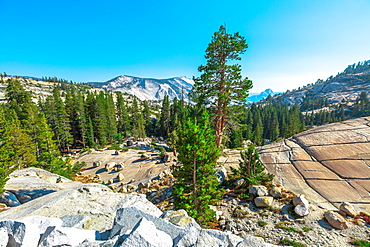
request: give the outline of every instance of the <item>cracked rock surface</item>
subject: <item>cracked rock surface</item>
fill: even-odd
[[[269,172],[276,175],[275,180],[286,188],[297,194],[305,194],[310,200],[327,209],[339,208],[339,205],[343,202],[351,202],[358,211],[370,211],[370,117],[359,118],[317,127],[281,141],[264,146],[259,148],[260,157]]]

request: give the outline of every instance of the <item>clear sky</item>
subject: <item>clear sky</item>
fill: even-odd
[[[25,75],[38,77],[47,76],[62,78],[78,82],[105,81],[120,75],[128,75],[153,78],[168,78],[177,76],[198,77],[198,66],[205,63],[204,52],[213,34],[224,23],[229,33],[237,32],[246,37],[249,47],[241,62],[244,76],[248,76],[253,81],[254,87],[250,92],[259,92],[267,88],[277,91],[284,91],[314,82],[319,78],[324,79],[345,69],[347,65],[370,59],[370,0],[212,0],[206,1],[196,0],[136,0],[132,1],[122,0],[65,0],[61,1],[43,0],[0,0],[0,71],[13,75]]]

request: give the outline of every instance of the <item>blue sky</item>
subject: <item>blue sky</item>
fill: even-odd
[[[241,62],[243,74],[253,81],[254,87],[250,92],[259,92],[267,88],[277,91],[284,91],[314,82],[319,78],[324,79],[345,69],[347,65],[370,59],[370,0],[261,0],[257,1],[245,0],[212,1],[192,0],[183,1],[113,0],[100,1],[90,0],[66,0],[62,1],[38,0],[0,0],[0,71],[15,75],[25,75],[38,77],[47,76],[62,78],[78,82],[97,81],[105,81],[120,75],[156,78],[167,78],[184,75],[188,77],[199,76],[197,67],[205,63],[204,52],[214,32],[218,30],[220,25],[225,24],[230,33],[237,32],[246,37],[249,47]]]

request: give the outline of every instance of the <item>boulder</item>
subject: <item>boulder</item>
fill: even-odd
[[[27,247],[37,247],[38,242],[40,238],[40,234],[38,231],[38,229],[34,229],[35,226],[32,224],[27,224],[22,222],[10,220],[5,220],[7,221],[1,221],[0,224],[0,232],[6,232],[8,236],[8,238],[7,242],[5,246],[10,247]],[[0,240],[0,243],[5,244],[3,240]]]
[[[197,241],[198,237],[199,237],[200,231],[198,228],[194,227],[190,227],[185,231],[180,233],[177,237],[173,239],[173,246],[180,247],[185,247],[194,246]]]
[[[295,206],[299,205],[303,205],[307,206],[307,209],[309,204],[308,202],[304,195],[300,194],[302,195],[298,195],[293,198],[293,205]]]
[[[108,172],[112,171],[114,168],[116,164],[116,162],[110,162],[105,165],[105,170]]]
[[[343,202],[340,206],[339,210],[343,211],[346,215],[353,217],[356,217],[358,214],[354,207],[353,206],[353,205],[347,202]]]
[[[279,198],[281,196],[282,192],[282,191],[281,187],[273,186],[271,190],[270,188],[269,194],[275,198]]]
[[[295,205],[294,212],[297,214],[302,217],[308,215],[310,211],[309,212],[309,208],[305,205],[297,205],[296,207]]]
[[[121,208],[117,210],[116,215],[114,221],[113,227],[110,233],[110,238],[116,236],[120,236],[124,235],[128,231],[134,228],[134,227],[144,216],[148,220],[153,222],[157,229],[166,233],[170,235],[172,239],[176,238],[181,232],[185,231],[185,228],[177,226],[167,221],[157,217],[144,212],[140,210],[135,207],[130,207],[128,208]]]
[[[326,212],[324,216],[325,218],[332,227],[339,229],[346,229],[349,227],[348,224],[348,223],[344,217],[337,213],[332,211],[330,212]]]
[[[252,186],[250,187],[249,188],[249,193],[254,195],[257,196],[267,196],[268,194],[267,188],[264,186]]]
[[[63,221],[61,219],[57,218],[52,218],[41,216],[36,215],[32,216],[29,216],[25,218],[24,217],[21,221],[27,225],[33,224],[31,225],[35,226],[32,230],[38,233],[39,234],[43,234],[48,227],[51,226],[61,226],[63,225]]]
[[[159,217],[162,213],[157,207],[146,199],[145,195],[116,193],[112,191],[106,186],[98,184],[84,184],[79,187],[74,189],[68,189],[55,192],[33,200],[32,203],[27,203],[5,211],[0,214],[0,220],[10,219],[17,220],[32,215],[38,215],[50,217],[61,217],[67,215],[84,215],[90,217],[91,220],[86,228],[94,230],[103,231],[111,229],[114,219],[116,209],[123,207],[127,207],[134,206],[145,212],[155,215]]]
[[[256,197],[254,200],[256,206],[259,207],[268,207],[272,206],[274,198],[270,196],[262,196],[260,197]]]
[[[121,173],[119,173],[116,178],[117,178],[117,180],[121,182],[122,181],[124,180],[124,175]]]
[[[114,155],[119,155],[121,153],[117,150],[115,150]]]
[[[198,229],[200,229],[201,228],[192,217],[189,217],[186,211],[182,209],[176,211],[172,210],[169,210],[163,213],[160,217],[161,218],[170,222],[178,226],[185,227],[194,227]]]
[[[150,159],[150,156],[147,154],[142,154],[140,157],[141,160],[146,160]]]
[[[109,179],[108,182],[108,184],[113,184],[114,183],[114,179]]]
[[[66,215],[61,217],[58,219],[62,220],[62,227],[67,227],[81,229],[85,229],[89,222],[91,222],[91,218],[87,216],[83,215]]]
[[[169,161],[169,155],[168,154],[164,154],[162,158],[162,160],[165,164],[166,163]]]
[[[114,168],[115,171],[122,171],[124,168],[124,163],[122,162],[120,163],[118,163]]]
[[[235,187],[240,187],[244,185],[245,183],[245,179],[244,178],[240,178],[238,179],[233,183]]]
[[[62,246],[76,246],[80,244],[86,240],[95,240],[96,235],[96,231],[90,230],[79,230],[81,229],[63,227],[50,226],[46,230],[40,240],[38,247]]]
[[[147,200],[146,196],[142,194],[127,194],[124,199],[122,199],[116,207],[117,211],[119,209],[125,208],[134,207],[143,212],[151,215],[155,217],[160,217],[163,213],[159,208],[154,205],[154,204]]]
[[[21,205],[21,204],[17,198],[14,194],[8,191],[5,191],[4,193],[0,195],[0,203],[2,203],[9,207],[15,207]]]
[[[101,161],[97,161],[93,162],[93,167],[100,167],[102,163]]]
[[[139,189],[144,188],[149,188],[152,184],[152,182],[151,181],[148,181],[144,182],[140,182],[138,185],[138,187]]]
[[[0,229],[0,247],[7,247],[9,238],[8,233],[6,230],[7,229],[1,228]]]
[[[128,140],[126,143],[127,146],[132,146],[133,145],[133,141],[132,140]]]
[[[173,242],[171,237],[166,233],[162,231],[158,230],[153,222],[148,221],[144,216],[134,227],[129,235],[125,240],[122,245],[124,246],[141,247],[173,247]]]
[[[217,166],[216,169],[216,175],[219,182],[222,183],[227,179],[227,171],[225,167],[223,166]]]
[[[201,229],[200,233],[195,246],[200,247],[217,247],[221,246],[222,247],[237,246],[237,244],[243,240],[243,239],[237,236],[224,232],[218,230],[210,229]]]

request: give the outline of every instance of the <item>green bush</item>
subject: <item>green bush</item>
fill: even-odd
[[[109,147],[107,148],[110,150],[121,150],[120,144],[114,144]]]
[[[282,239],[281,242],[281,244],[288,246],[297,247],[307,247],[307,245],[303,243],[292,241],[288,239],[284,238],[286,239]]]
[[[354,240],[350,242],[353,246],[354,245],[362,247],[370,247],[370,242],[365,240]]]
[[[266,226],[268,223],[264,221],[258,221],[258,225],[261,226]]]

